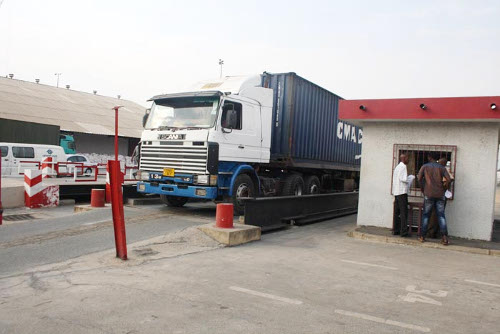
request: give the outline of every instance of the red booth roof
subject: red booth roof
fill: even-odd
[[[500,96],[491,96],[489,97],[463,97],[441,98],[426,98],[392,99],[350,100],[341,100],[339,106],[339,118],[356,123],[360,122],[379,121],[473,121],[500,122]]]

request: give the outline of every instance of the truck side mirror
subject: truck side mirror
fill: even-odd
[[[149,115],[151,111],[151,109],[146,109],[145,113],[143,117],[142,124],[143,122],[143,128],[144,128],[147,122]]]

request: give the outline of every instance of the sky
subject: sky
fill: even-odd
[[[38,77],[43,84],[56,85],[56,73],[61,73],[60,86],[71,85],[72,89],[112,96],[118,95],[145,105],[147,99],[154,95],[180,89],[197,81],[219,77],[219,58],[224,59],[223,75],[251,75],[264,72],[293,72],[347,99],[419,97],[500,95],[498,80],[500,76],[500,1],[425,1],[295,1],[254,0],[250,1],[88,0],[4,0],[0,8],[0,75],[14,74],[16,79],[33,81]]]

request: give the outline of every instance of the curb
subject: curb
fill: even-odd
[[[134,206],[138,206],[151,205],[162,204],[162,202],[160,198],[159,197],[156,197],[152,198],[128,198],[127,200],[127,204],[125,205]]]
[[[348,236],[356,239],[372,241],[395,244],[406,245],[421,247],[456,251],[474,254],[479,254],[483,255],[496,256],[500,257],[500,250],[487,249],[481,248],[469,247],[465,246],[451,245],[445,246],[438,243],[429,242],[421,243],[417,240],[390,237],[371,234],[360,232],[356,230],[352,230],[347,233]]]
[[[111,204],[105,204],[105,206],[103,207],[91,207],[89,203],[88,205],[75,205],[74,208],[74,213],[86,212],[90,211],[97,210],[111,209]]]

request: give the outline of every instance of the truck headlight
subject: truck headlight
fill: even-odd
[[[139,171],[138,176],[139,174],[139,180],[147,180],[145,181],[149,180],[149,172],[143,171]]]
[[[195,175],[194,178],[194,183],[199,184],[209,184],[209,175]]]

